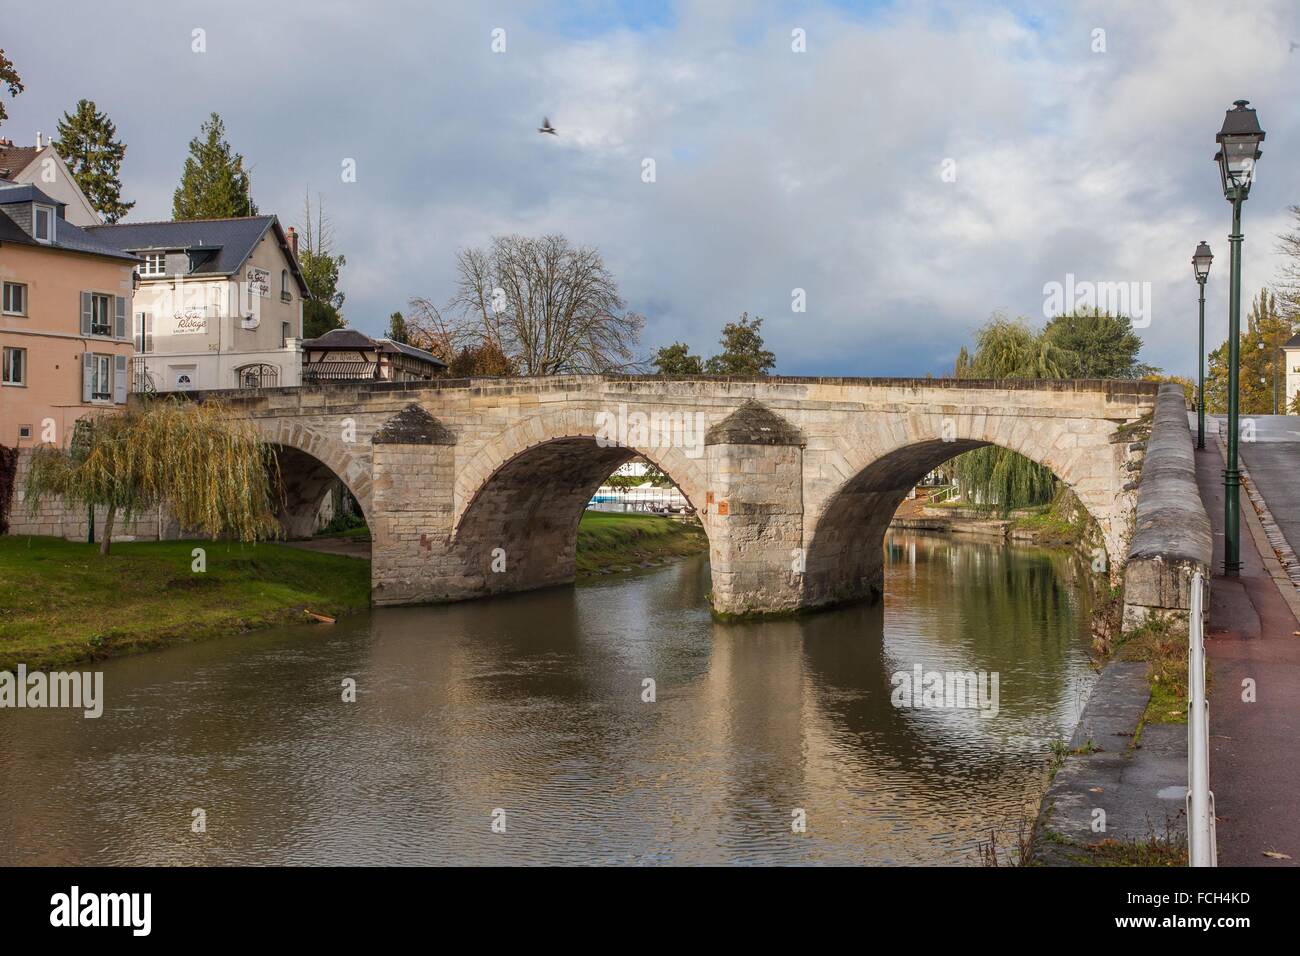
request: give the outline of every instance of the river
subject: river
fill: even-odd
[[[1017,822],[1037,799],[1052,740],[1069,737],[1090,688],[1088,602],[1078,563],[1065,554],[955,538],[895,533],[889,538],[885,601],[798,618],[749,624],[715,624],[708,611],[708,564],[702,557],[578,586],[449,606],[381,609],[339,621],[235,636],[104,663],[105,712],[98,720],[70,711],[0,710],[0,864],[405,864],[668,863],[973,864],[992,827],[1012,844]],[[891,674],[924,670],[998,674],[997,716],[969,708],[895,707]],[[344,702],[347,679],[356,681],[356,702]]]

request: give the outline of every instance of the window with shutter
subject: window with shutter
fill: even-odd
[[[113,399],[116,404],[125,404],[127,397],[127,357],[119,354],[114,356],[113,383]]]
[[[93,294],[84,290],[80,295],[81,320],[80,324],[81,332],[82,336],[88,336],[92,334],[93,318]]]
[[[82,372],[82,402],[89,403],[92,399],[94,388],[94,356],[91,352],[83,353]]]
[[[126,314],[125,309],[125,298],[121,296],[114,296],[114,337],[120,340],[127,338]]]

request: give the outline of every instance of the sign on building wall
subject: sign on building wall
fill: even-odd
[[[175,311],[173,315],[174,321],[174,334],[205,334],[208,330],[206,312],[200,308],[189,308]]]
[[[255,267],[250,267],[246,274],[246,279],[250,293],[255,293],[260,297],[268,297],[270,293],[270,271]]]

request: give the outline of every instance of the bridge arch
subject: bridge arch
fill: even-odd
[[[696,510],[703,503],[704,468],[678,447],[658,447],[655,434],[647,441],[624,445],[602,441],[592,415],[566,413],[531,416],[495,436],[459,472],[455,487],[451,545],[461,556],[464,568],[484,592],[516,591],[572,582],[574,576],[577,527],[591,496],[615,469],[638,454],[655,464],[673,481]]]
[[[601,476],[602,480],[623,462],[636,455],[646,458],[671,478],[697,512],[702,512],[705,499],[706,475],[702,444],[698,454],[673,443],[673,436],[652,425],[638,440],[625,445],[612,446],[603,440],[603,433],[595,411],[572,409],[528,416],[484,443],[482,448],[457,471],[453,499],[453,537],[457,536],[467,512],[497,474],[508,464],[540,446],[562,440],[574,442],[567,448],[581,452],[585,441],[590,447],[624,452],[623,457]]]
[[[1117,423],[1106,419],[1059,419],[1047,414],[1031,417],[1015,410],[974,415],[947,415],[939,412],[901,416],[885,428],[860,428],[835,440],[841,481],[810,506],[805,536],[805,560],[801,600],[808,607],[878,595],[883,581],[883,538],[892,517],[912,487],[935,468],[961,453],[993,445],[1013,451],[1044,467],[1072,490],[1100,529],[1112,567],[1123,565],[1132,495],[1117,482],[1122,472],[1123,449],[1111,441]]]
[[[342,441],[335,441],[315,430],[283,420],[263,421],[257,423],[258,429],[275,453],[283,488],[283,499],[278,503],[277,514],[288,538],[305,538],[314,533],[316,516],[332,481],[338,478],[354,497],[368,521],[372,513],[370,467],[366,456],[349,451]]]

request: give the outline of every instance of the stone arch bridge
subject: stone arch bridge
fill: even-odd
[[[709,540],[714,610],[723,613],[773,613],[875,597],[882,587],[884,530],[908,490],[931,469],[959,453],[989,444],[1011,449],[1049,468],[1077,494],[1101,529],[1113,567],[1123,564],[1136,496],[1134,472],[1142,452],[1122,427],[1152,413],[1157,385],[1130,381],[1006,381],[802,378],[724,379],[635,376],[565,376],[538,378],[453,380],[431,383],[350,383],[216,394],[252,421],[276,447],[286,491],[282,519],[290,536],[307,535],[331,478],[338,476],[356,496],[372,530],[373,602],[385,605],[456,600],[572,582],[577,524],[593,492],[614,469],[637,453],[661,467],[697,510]]]

